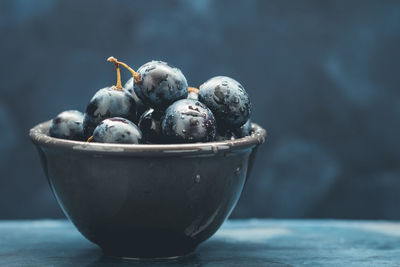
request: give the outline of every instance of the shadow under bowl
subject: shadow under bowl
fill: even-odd
[[[252,124],[254,134],[240,139],[218,142],[186,144],[166,144],[138,145],[91,143],[59,139],[48,136],[50,121],[39,124],[30,130],[30,137],[38,149],[42,165],[52,191],[65,214],[76,227],[87,239],[100,246],[106,255],[124,258],[166,258],[182,256],[194,251],[198,244],[212,236],[230,214],[239,199],[253,162],[257,147],[264,142],[266,131],[256,124]]]

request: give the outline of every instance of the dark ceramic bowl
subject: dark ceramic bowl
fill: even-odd
[[[53,138],[48,136],[50,121],[38,125],[30,130],[30,136],[39,152],[42,165],[52,191],[65,214],[85,237],[100,246],[106,255],[131,258],[164,258],[181,256],[193,251],[197,245],[214,234],[235,207],[247,178],[258,146],[264,142],[266,131],[256,124],[252,125],[254,133],[250,136],[232,141],[186,144],[137,145],[90,143]]]

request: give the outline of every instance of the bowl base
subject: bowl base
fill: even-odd
[[[178,261],[184,259],[190,258],[191,257],[195,254],[193,250],[188,252],[184,254],[175,255],[167,256],[148,256],[144,257],[138,256],[124,256],[116,255],[113,253],[108,252],[110,251],[103,250],[103,255],[108,258],[117,260],[126,261],[156,262],[161,262]]]

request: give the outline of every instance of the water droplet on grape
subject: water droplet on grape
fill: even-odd
[[[195,183],[199,183],[201,178],[200,174],[197,174],[195,177],[195,181],[194,179]]]

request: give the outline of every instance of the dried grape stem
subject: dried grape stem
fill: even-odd
[[[117,81],[115,86],[112,86],[112,89],[122,91],[123,89],[121,81],[121,77],[119,64],[117,60],[113,57],[110,57],[106,60],[115,64],[117,75]]]
[[[188,87],[188,91],[189,93],[193,92],[197,94],[199,93],[199,89],[198,89],[194,87]]]
[[[140,73],[138,73],[135,71],[125,63],[120,61],[119,61],[113,57],[109,57],[107,60],[115,63],[120,65],[124,67],[129,71],[130,71],[134,79],[135,84],[136,83],[140,82],[141,78]]]

